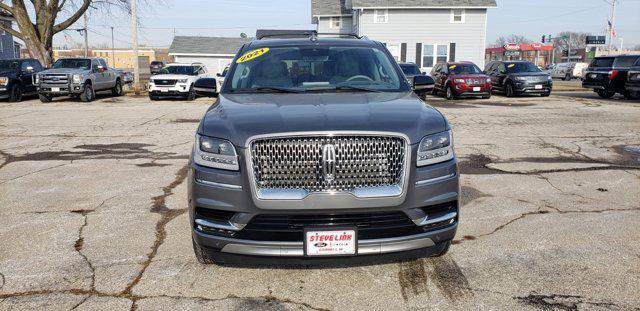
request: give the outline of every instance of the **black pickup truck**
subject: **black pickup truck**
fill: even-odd
[[[12,102],[17,102],[21,101],[24,95],[35,95],[37,90],[33,83],[33,76],[34,74],[43,70],[41,63],[37,60],[33,59],[9,59],[7,60],[0,60],[0,99],[7,99]]]
[[[640,98],[640,57],[635,63],[631,69],[630,69],[625,87],[630,94],[632,96],[636,98]]]

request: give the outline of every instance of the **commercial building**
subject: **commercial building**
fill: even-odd
[[[312,0],[312,22],[317,25],[318,32],[325,33],[355,34],[383,42],[398,61],[407,62],[414,62],[427,72],[437,63],[449,61],[472,61],[483,68],[485,61],[487,10],[498,6],[494,0],[332,0]]]
[[[89,56],[94,57],[102,57],[107,61],[108,65],[114,68],[125,69],[133,69],[133,59],[134,55],[133,50],[117,48],[118,49],[89,49]],[[141,48],[138,52],[138,56],[143,60],[142,63],[146,63],[154,61],[159,61],[172,62],[173,58],[169,56],[168,49],[153,49]],[[86,54],[84,49],[54,49],[53,54],[54,60],[65,57],[82,57]]]
[[[485,61],[487,62],[497,60],[526,60],[532,62],[541,67],[551,64],[554,60],[553,53],[554,49],[553,45],[544,45],[539,43],[527,44],[519,44],[512,43],[499,47],[494,47],[485,49]]]

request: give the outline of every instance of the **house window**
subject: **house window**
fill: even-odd
[[[342,20],[342,18],[340,17],[330,17],[330,21],[329,21],[331,30],[332,29],[337,29],[341,28]]]
[[[374,23],[387,23],[388,21],[388,10],[384,9],[385,10],[376,10],[378,9],[374,10]]]
[[[441,63],[446,63],[448,59],[449,49],[449,44],[423,44],[422,48],[422,52],[423,58],[422,66],[427,68],[432,67],[436,64]]]
[[[451,23],[464,23],[465,21],[465,10],[463,9],[452,9],[451,12]]]
[[[392,43],[390,44],[386,44],[387,48],[396,61],[400,61],[401,47],[401,45],[399,44]]]

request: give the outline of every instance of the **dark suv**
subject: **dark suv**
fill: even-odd
[[[632,66],[640,57],[640,55],[622,55],[620,56],[612,56],[598,57],[594,58],[587,69],[583,83],[583,87],[593,89],[601,98],[611,98],[617,93],[624,95],[629,100],[632,96],[625,87],[628,73]]]
[[[638,59],[630,70],[628,74],[628,78],[625,86],[627,90],[631,96],[636,98],[640,97],[640,59]]]
[[[41,63],[37,60],[33,59],[10,59],[6,60],[0,60],[0,99],[8,99],[12,102],[17,102],[22,100],[23,95],[37,95],[37,89],[33,82],[33,78],[34,74],[43,70]]]
[[[218,95],[214,78],[199,79],[194,86],[197,92],[219,97],[202,119],[197,131],[191,161],[188,198],[194,250],[199,261],[205,263],[255,260],[260,263],[278,263],[283,258],[306,263],[329,257],[358,261],[371,256],[416,257],[445,254],[456,232],[459,207],[459,176],[450,125],[442,114],[415,95],[397,63],[382,43],[356,37],[340,38],[320,37],[316,32],[302,32],[297,37],[288,32],[285,38],[272,35],[269,40],[258,38],[244,45],[234,60]],[[430,87],[434,81],[427,76],[415,76],[414,88]]]
[[[491,80],[488,76],[484,74],[478,66],[471,62],[451,62],[447,63],[440,63],[435,65],[432,70],[431,75],[435,81],[434,94],[443,93],[447,99],[451,100],[462,97],[481,97],[486,99],[490,98],[492,89]]]
[[[486,65],[485,69],[485,73],[490,76],[492,82],[493,90],[504,93],[508,97],[519,95],[538,94],[542,96],[550,96],[553,86],[553,82],[550,75],[541,71],[535,64],[527,61],[493,61]]]

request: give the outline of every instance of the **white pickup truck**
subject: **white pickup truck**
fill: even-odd
[[[193,88],[193,83],[200,78],[209,77],[210,75],[204,65],[200,63],[192,63],[188,64],[180,63],[171,63],[159,71],[157,75],[153,75],[149,81],[149,98],[152,100],[157,100],[161,97],[168,96],[177,96],[182,97],[188,100],[193,100],[197,97]]]

